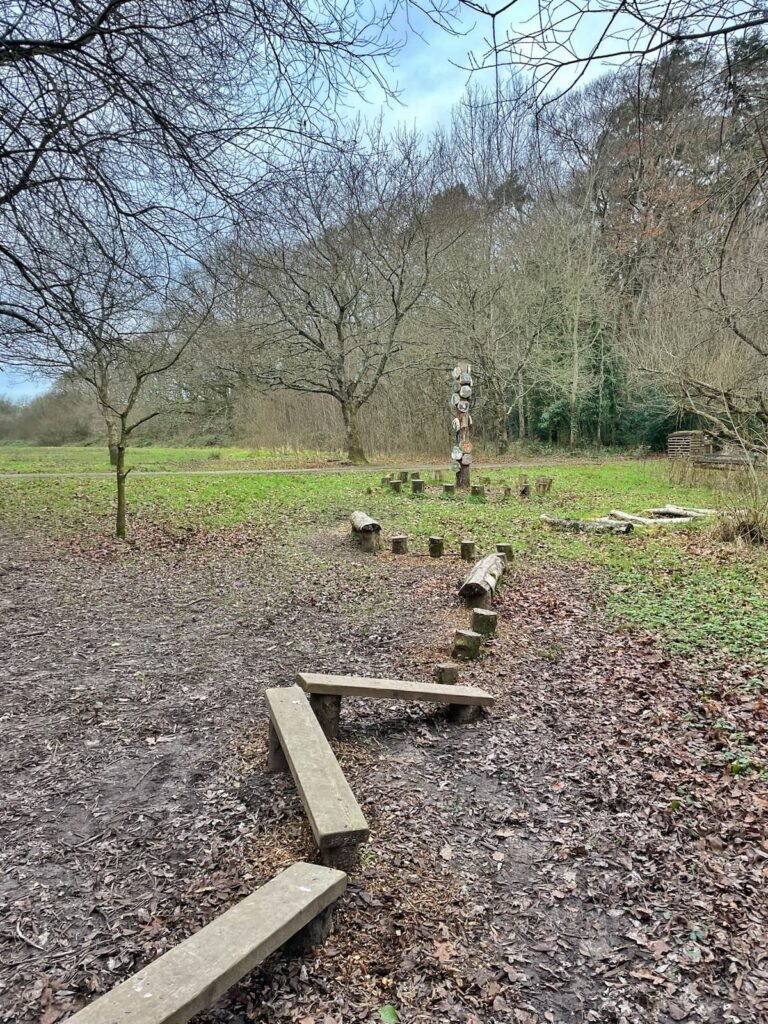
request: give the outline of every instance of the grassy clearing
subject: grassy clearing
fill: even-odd
[[[257,533],[267,527],[285,537],[305,536],[346,522],[352,509],[363,508],[381,520],[387,533],[409,533],[413,552],[426,551],[426,537],[442,533],[449,549],[456,549],[461,538],[471,537],[484,549],[502,540],[513,543],[520,566],[576,562],[599,568],[608,612],[616,621],[656,632],[670,648],[686,653],[715,649],[742,660],[768,665],[765,637],[768,632],[768,560],[763,552],[712,542],[710,524],[639,530],[629,537],[583,536],[549,532],[538,520],[543,511],[566,517],[588,517],[619,508],[632,513],[669,501],[699,506],[718,506],[723,498],[706,485],[686,486],[669,482],[667,463],[647,461],[584,466],[538,466],[555,480],[550,496],[525,502],[500,497],[501,484],[514,482],[517,470],[491,471],[490,499],[444,498],[436,485],[425,496],[395,495],[380,487],[380,473],[240,476],[180,476],[129,478],[130,514],[175,532],[189,526],[211,530],[247,523]],[[114,504],[112,481],[106,478],[10,479],[0,480],[0,522],[20,523],[52,534],[109,533]],[[526,469],[534,477],[537,466]]]
[[[264,469],[325,466],[341,460],[343,454],[317,451],[250,449],[228,447],[218,448],[189,448],[135,447],[128,450],[127,463],[131,468],[141,471],[171,471],[243,469]],[[77,446],[41,447],[18,445],[0,445],[0,473],[111,472],[108,453],[104,445],[88,447]]]

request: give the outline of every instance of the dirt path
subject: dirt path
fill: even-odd
[[[372,843],[340,909],[335,932],[320,950],[301,961],[275,957],[201,1022],[343,1024],[374,1021],[385,1002],[398,1006],[404,1023],[543,1024],[698,1021],[757,1024],[768,1015],[766,788],[754,775],[731,776],[715,716],[742,719],[758,744],[765,741],[763,700],[735,670],[671,663],[645,638],[613,633],[598,618],[594,581],[569,571],[511,578],[500,607],[502,628],[488,655],[463,677],[494,690],[500,700],[491,714],[468,726],[451,725],[429,708],[348,701],[337,753],[372,827]],[[342,534],[330,533],[298,547],[275,540],[231,553],[224,538],[174,554],[143,555],[110,548],[87,555],[0,537],[3,725],[0,849],[0,1021],[54,1024],[201,925],[295,859],[313,857],[311,837],[290,779],[265,775],[263,687],[288,683],[298,668],[426,678],[466,613],[454,603],[459,560],[366,558],[350,551]]]

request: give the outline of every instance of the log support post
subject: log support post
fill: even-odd
[[[479,717],[481,711],[481,707],[470,705],[448,704],[448,720],[454,723],[460,724],[464,724],[472,721]]]
[[[280,743],[279,738],[272,722],[270,720],[268,731],[268,752],[267,771],[277,773],[284,773],[289,771],[289,767]]]
[[[281,947],[284,953],[292,957],[298,957],[307,954],[314,948],[322,944],[331,932],[333,921],[333,909],[330,905],[323,910]]]
[[[309,698],[310,705],[324,733],[329,740],[335,738],[338,734],[340,720],[341,696],[326,694],[311,694]]]

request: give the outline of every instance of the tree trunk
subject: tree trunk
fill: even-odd
[[[580,294],[576,300],[572,337],[572,377],[569,406],[570,416],[570,448],[575,448],[578,440],[579,388],[580,380],[580,352],[579,333],[581,298]]]
[[[526,438],[527,430],[526,419],[525,400],[522,371],[518,371],[518,391],[517,395],[518,417],[518,436],[521,441]]]
[[[359,407],[341,402],[342,414],[346,435],[346,447],[349,460],[352,464],[358,465],[367,463],[361,439],[359,420]]]
[[[107,428],[107,434],[110,463],[111,467],[116,467],[118,463],[118,446],[116,429],[114,424],[108,418],[106,422]]]
[[[121,442],[117,447],[116,477],[117,487],[117,504],[116,527],[116,536],[120,539],[124,540],[127,534],[126,519],[126,489],[125,484],[128,473],[125,469],[125,443]]]

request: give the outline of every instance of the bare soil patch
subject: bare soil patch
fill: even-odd
[[[746,667],[671,660],[648,637],[614,632],[600,619],[597,580],[571,570],[512,574],[500,603],[500,635],[463,677],[498,694],[498,706],[472,725],[451,725],[432,707],[346,701],[337,753],[372,827],[372,840],[324,947],[302,960],[274,957],[199,1022],[339,1024],[376,1020],[382,1004],[395,1004],[405,1022],[573,1024],[577,1022],[764,1021],[768,1013],[766,786],[756,770],[733,775],[724,721],[747,737],[757,767],[765,753],[765,702]],[[298,669],[426,678],[467,616],[454,597],[464,566],[458,559],[367,557],[353,551],[341,530],[307,540],[200,533],[163,544],[148,534],[135,550],[107,544],[81,548],[0,536],[1,683],[3,699],[0,955],[0,1021],[56,1023],[231,905],[294,860],[314,858],[311,836],[290,779],[265,775],[264,687],[289,683]]]

